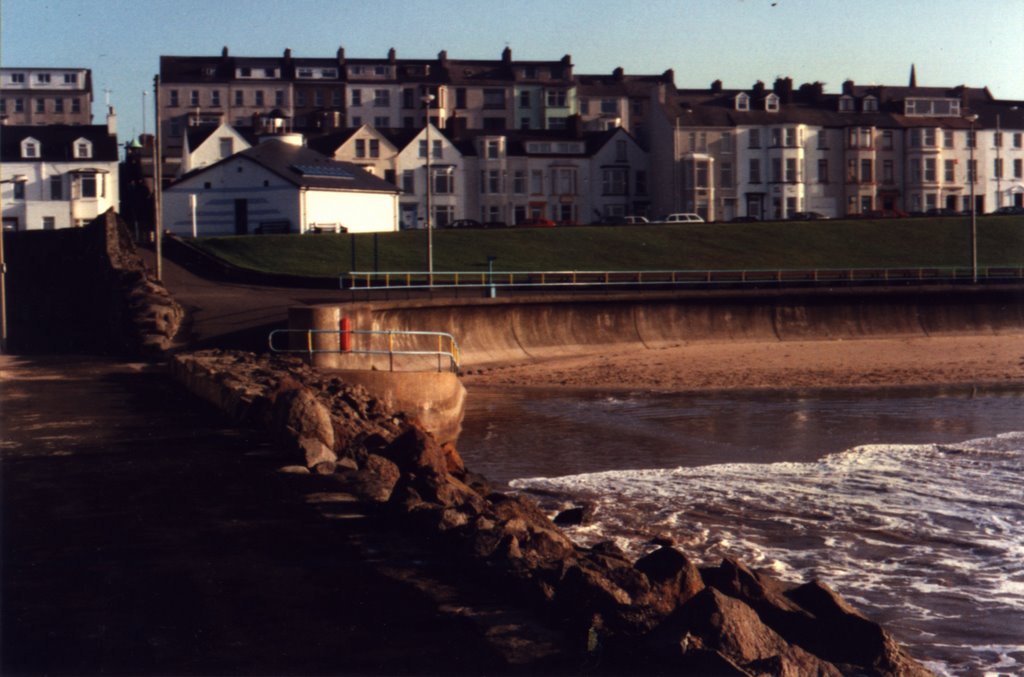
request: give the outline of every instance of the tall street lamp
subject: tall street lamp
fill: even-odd
[[[427,253],[428,285],[433,287],[433,254],[431,208],[432,185],[431,168],[430,162],[432,153],[430,133],[430,105],[436,99],[433,94],[428,93],[420,97],[426,109],[426,122],[425,126],[426,140],[426,211],[425,222],[427,234]]]
[[[975,124],[978,119],[977,113],[966,116],[966,120],[970,123],[969,154],[968,177],[970,181],[971,238],[972,268],[972,281],[975,285],[978,281],[978,262],[977,229],[975,186],[977,171],[974,156],[974,150],[977,143],[975,131]]]
[[[0,352],[7,354],[8,333],[7,316],[6,281],[6,275],[7,269],[4,248],[4,232],[0,228]],[[27,176],[19,175],[12,178],[0,180],[0,184],[7,184],[24,185],[27,181]]]

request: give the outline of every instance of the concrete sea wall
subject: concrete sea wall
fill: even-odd
[[[645,348],[685,342],[825,340],[938,335],[1024,333],[1024,294],[1020,290],[972,287],[916,289],[835,290],[829,293],[781,291],[718,293],[678,293],[511,297],[492,299],[440,299],[388,300],[319,307],[305,312],[307,318],[292,327],[336,328],[339,317],[348,316],[354,329],[443,331],[453,334],[460,345],[462,366],[546,358],[605,349]]]

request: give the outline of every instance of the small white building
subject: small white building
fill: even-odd
[[[394,185],[374,176],[357,165],[333,160],[302,145],[302,135],[289,134],[265,139],[255,146],[208,166],[197,169],[176,180],[163,191],[163,228],[178,235],[240,235],[262,232],[281,232],[304,233],[316,230],[356,233],[391,232],[398,229],[398,189]]]
[[[187,129],[183,137],[182,155],[178,173],[179,177],[189,172],[209,165],[249,148],[253,145],[243,134],[227,123],[216,125],[193,126]]]

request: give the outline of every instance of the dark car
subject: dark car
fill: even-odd
[[[532,217],[526,219],[518,224],[516,225],[527,227],[555,227],[556,223],[551,220],[538,217]]]
[[[991,215],[1024,215],[1024,206],[1004,206],[995,210]]]
[[[802,212],[797,212],[793,214],[791,218],[794,220],[826,220],[832,218],[819,212],[807,211]]]
[[[451,222],[448,227],[451,228],[480,228],[483,224],[477,220],[471,219],[458,219]]]

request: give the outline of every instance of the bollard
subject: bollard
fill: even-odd
[[[342,317],[340,320],[340,352],[347,353],[351,352],[352,348],[351,320],[347,317]]]

